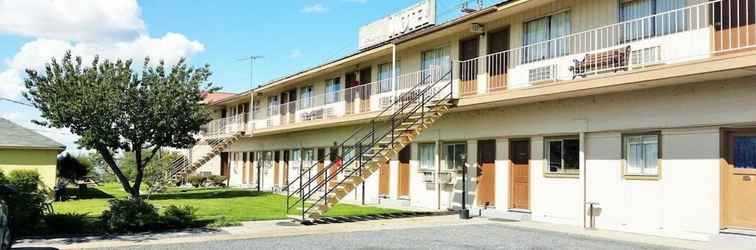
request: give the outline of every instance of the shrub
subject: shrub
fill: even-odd
[[[56,233],[79,234],[90,232],[95,230],[94,226],[88,219],[87,214],[75,213],[68,213],[64,214],[51,214],[45,215],[43,219],[47,230],[47,232]]]
[[[19,169],[10,172],[8,178],[11,184],[14,185],[18,192],[26,193],[37,192],[42,186],[42,182],[39,173],[35,170],[31,170]]]
[[[44,205],[47,198],[47,194],[39,189],[42,185],[38,172],[32,170],[15,170],[10,172],[7,178],[7,182],[16,187],[17,193],[3,197],[8,205],[10,213],[13,217],[12,226],[17,234],[24,235],[35,232],[39,227],[42,218]]]
[[[207,181],[207,177],[198,175],[192,175],[187,178],[187,180],[191,185],[195,187],[199,187],[203,185]]]
[[[173,205],[166,206],[161,221],[162,223],[161,228],[186,228],[191,227],[194,223],[196,217],[195,213],[197,209],[191,206],[185,206],[181,207]]]
[[[159,217],[158,210],[152,205],[141,199],[116,199],[110,201],[110,209],[102,212],[101,219],[102,224],[108,231],[121,232],[136,232],[147,231],[155,228],[157,222],[159,222]]]
[[[228,179],[224,176],[216,175],[212,175],[208,177],[208,179],[211,185],[218,187],[224,187],[226,184],[226,180]]]
[[[3,171],[1,169],[0,171],[0,184],[8,184],[8,180]]]

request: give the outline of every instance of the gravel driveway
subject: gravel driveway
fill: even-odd
[[[145,245],[136,247],[118,248],[119,249],[603,249],[667,249],[662,247],[583,237],[561,233],[515,228],[497,224],[444,226],[425,228],[332,234],[326,234],[241,240],[219,241],[185,244],[157,245]]]

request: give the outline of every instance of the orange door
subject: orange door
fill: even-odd
[[[318,181],[318,185],[321,185],[325,180],[325,173],[322,173],[325,167],[324,162],[325,154],[325,150],[321,148],[322,149],[317,149],[317,153],[318,165],[317,169],[318,173],[318,178],[317,176]]]
[[[389,193],[390,169],[388,162],[383,164],[379,167],[379,196],[384,197],[388,197]]]
[[[342,159],[339,155],[339,149],[335,147],[330,149],[330,158],[331,162],[330,166],[328,170],[328,175],[331,181],[327,184],[329,188],[336,186],[336,181],[337,170],[341,167],[342,163]]]
[[[515,140],[510,142],[510,157],[511,161],[510,182],[510,208],[519,209],[529,209],[529,175],[530,145],[529,140]]]
[[[459,70],[459,74],[461,82],[460,88],[460,93],[463,95],[477,94],[477,88],[478,60],[473,60],[478,57],[479,43],[478,35],[474,37],[460,42],[459,47],[460,61]]]
[[[723,190],[724,204],[724,226],[727,228],[756,229],[756,129],[748,132],[733,132],[728,134],[726,145],[726,164],[724,164],[724,186]]]
[[[719,51],[743,48],[750,46],[756,45],[756,28],[754,14],[756,10],[756,1],[752,0],[721,0],[721,2],[717,2],[713,4],[714,22],[714,26],[715,30],[713,39],[714,43],[714,50]]]
[[[287,150],[283,152],[282,164],[283,172],[283,182],[285,186],[288,186],[289,184],[289,161],[290,157],[289,152],[291,152]]]
[[[274,174],[274,186],[279,186],[280,182],[279,181],[280,173],[279,175],[280,170],[279,166],[279,162],[274,162],[274,166],[273,170]]]
[[[507,59],[505,51],[509,50],[509,29],[504,29],[504,30],[488,33],[487,37],[488,39],[488,55],[486,58],[486,62],[487,72],[489,73],[488,86],[488,90],[502,90],[506,88]]]
[[[478,173],[477,198],[479,206],[488,207],[495,206],[495,157],[496,149],[494,140],[487,141],[478,141]]]
[[[399,156],[398,182],[398,198],[408,199],[410,195],[410,167],[411,149],[409,145],[400,151]]]

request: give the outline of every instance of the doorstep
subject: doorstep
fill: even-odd
[[[478,211],[470,211],[483,217],[496,220],[515,221],[531,221],[531,215],[529,211],[521,210],[501,210],[490,208],[486,209],[478,209]]]

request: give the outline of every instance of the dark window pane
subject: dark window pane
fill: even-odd
[[[564,140],[564,156],[563,154],[564,162],[564,168],[568,170],[572,169],[573,170],[579,169],[579,141],[574,139],[569,140]]]
[[[562,155],[562,142],[560,141],[550,141],[549,144],[549,172],[557,172],[559,171],[561,167]]]
[[[756,169],[756,137],[752,136],[747,137],[735,137],[734,160],[734,164],[735,168],[741,168]]]

